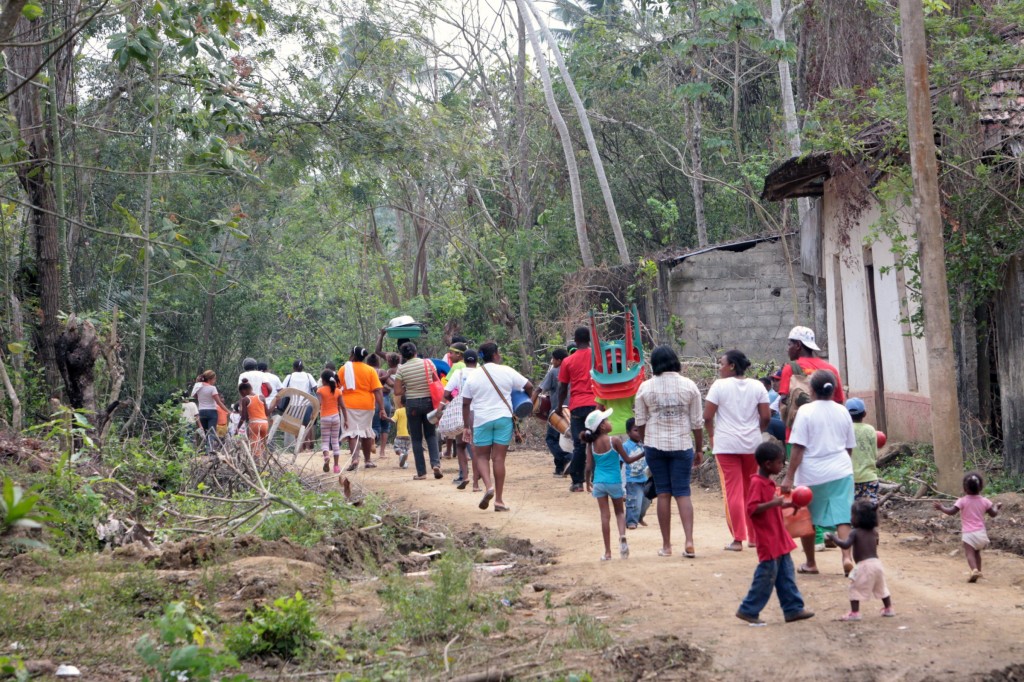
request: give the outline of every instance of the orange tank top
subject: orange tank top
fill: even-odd
[[[256,421],[258,420],[267,421],[267,415],[266,408],[262,400],[254,393],[249,395],[248,410],[248,417],[250,421]]]
[[[339,387],[333,394],[329,386],[321,386],[317,391],[319,397],[321,402],[321,417],[330,417],[339,414],[338,401],[338,396],[343,392]]]

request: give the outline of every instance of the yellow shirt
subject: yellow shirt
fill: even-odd
[[[405,407],[396,409],[393,418],[396,424],[396,437],[410,437],[408,426],[408,422]]]

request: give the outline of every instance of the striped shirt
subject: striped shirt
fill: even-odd
[[[428,375],[431,380],[437,375],[430,361],[419,358],[412,358],[399,366],[394,378],[402,380],[405,392],[404,396],[405,400],[430,397]]]
[[[681,451],[693,448],[692,431],[702,429],[704,425],[701,395],[695,383],[677,372],[665,372],[643,382],[636,393],[634,409],[636,425],[645,427],[643,444],[664,451]]]

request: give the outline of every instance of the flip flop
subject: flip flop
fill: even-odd
[[[696,557],[694,548],[691,546],[689,546],[684,549],[682,556],[684,558],[694,558]]]
[[[509,512],[510,508],[507,506],[495,503],[494,507],[494,511],[497,512]]]
[[[469,480],[465,479],[464,479],[458,483],[457,488],[458,490],[462,490],[466,488],[469,484]]]
[[[671,550],[666,550],[662,548],[658,550],[658,556],[661,557],[666,557],[671,556],[672,553]]]
[[[800,574],[819,575],[819,569],[810,569],[805,563],[800,565],[797,569],[797,573]]]
[[[495,493],[493,490],[488,490],[484,495],[479,503],[479,507],[481,510],[485,510],[489,507],[491,499],[494,497]]]

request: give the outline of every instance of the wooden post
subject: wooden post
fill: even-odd
[[[910,153],[914,191],[913,205],[917,228],[922,286],[924,325],[928,362],[929,391],[931,395],[931,422],[935,461],[938,469],[938,488],[944,493],[959,494],[962,488],[963,460],[957,387],[944,252],[943,234],[937,176],[937,167],[923,15],[922,0],[900,0],[902,50],[908,113]]]

